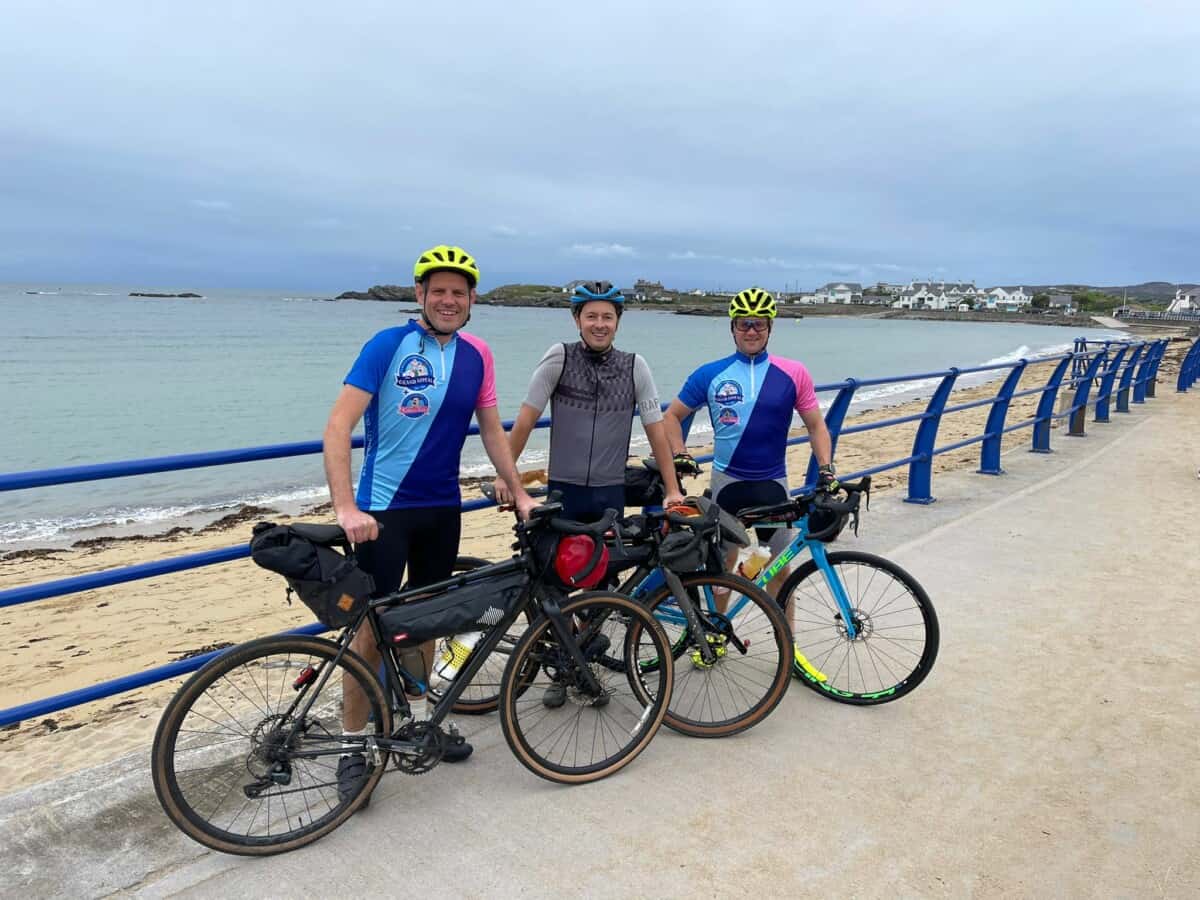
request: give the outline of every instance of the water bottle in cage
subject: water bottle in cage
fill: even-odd
[[[453,636],[444,640],[440,652],[434,662],[433,673],[434,677],[444,681],[451,681],[466,662],[470,654],[483,635],[482,631],[474,631]]]

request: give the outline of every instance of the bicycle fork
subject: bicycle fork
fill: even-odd
[[[595,676],[581,648],[578,635],[573,632],[556,599],[551,597],[544,597],[542,607],[558,639],[561,648],[566,650],[582,679],[582,686],[596,698],[603,694],[603,688]],[[589,629],[592,623],[588,623]]]
[[[819,541],[811,541],[808,548],[835,599],[848,639],[853,640],[858,637],[859,631],[849,599],[839,577],[828,561],[824,544]]]
[[[688,627],[697,645],[702,662],[705,667],[710,667],[716,662],[716,656],[706,637],[706,633],[697,611],[696,607],[678,575],[669,569],[664,567],[662,571],[667,584],[675,598],[676,602],[684,616]]]

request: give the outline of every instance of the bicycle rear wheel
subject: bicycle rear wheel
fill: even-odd
[[[538,776],[561,783],[583,783],[599,780],[620,770],[644,750],[661,725],[670,700],[673,674],[669,667],[644,679],[626,670],[620,672],[600,661],[613,640],[626,641],[625,634],[613,635],[613,621],[636,623],[645,635],[645,642],[661,654],[670,653],[665,634],[644,607],[624,596],[608,592],[588,592],[574,596],[560,608],[564,619],[578,629],[571,639],[586,657],[589,671],[599,685],[599,693],[589,690],[587,681],[545,615],[539,616],[518,642],[504,674],[501,698],[501,723],[506,740],[519,761]]]
[[[790,603],[796,656],[794,672],[804,685],[833,701],[857,705],[872,705],[893,701],[915,689],[928,674],[936,658],[940,640],[939,624],[933,605],[921,585],[901,567],[884,558],[858,551],[828,551],[827,560],[847,594],[858,634],[851,640],[829,582],[814,560],[808,560],[789,577],[779,592],[779,602],[785,609]]]
[[[695,636],[669,587],[665,586],[646,601],[647,608],[666,631],[673,652],[666,658],[644,643],[636,625],[630,628],[626,657],[638,661],[638,671],[644,676],[663,668],[662,660],[670,658],[675,672],[675,685],[664,725],[681,733],[698,737],[721,737],[739,733],[762,721],[779,703],[787,689],[792,656],[790,629],[780,608],[770,596],[747,579],[731,573],[714,574],[702,573],[680,576],[684,587],[696,608],[705,635]],[[711,665],[705,663],[699,649],[699,640],[707,641],[715,656]],[[718,612],[718,600],[725,595],[725,613]]]
[[[343,679],[362,688],[367,698],[375,738],[391,735],[391,711],[376,676],[361,658],[349,651],[333,666],[338,647],[330,641],[311,637],[286,635],[261,639],[237,647],[198,670],[173,697],[160,720],[152,751],[152,777],[158,799],[169,818],[192,839],[215,850],[242,855],[267,855],[289,851],[313,842],[339,826],[365,802],[383,774],[388,753],[366,753],[367,773],[348,797],[338,796],[337,769],[343,746],[342,731]]]

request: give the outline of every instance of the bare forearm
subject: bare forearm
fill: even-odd
[[[673,415],[671,411],[667,411],[664,416],[662,423],[668,444],[668,448],[672,454],[686,452],[686,443],[684,439],[680,420]]]
[[[666,416],[663,421],[645,426],[645,430],[650,443],[653,455],[659,467],[663,480],[665,489],[668,494],[679,492],[680,488],[676,474],[671,447],[668,437],[667,430],[664,426]]]
[[[341,509],[357,508],[351,480],[351,434],[332,426],[325,430],[323,442],[323,461],[332,504],[336,513]]]
[[[832,460],[832,440],[829,432],[822,422],[820,428],[810,433],[810,440],[812,451],[817,459],[818,465],[828,465]]]
[[[480,434],[485,451],[496,470],[498,477],[514,487],[519,486],[521,482],[514,463],[514,456],[510,448],[510,439],[505,434],[501,426],[497,423],[494,427],[481,427]]]
[[[514,463],[519,460],[540,414],[540,412],[527,405],[523,404],[507,437],[512,459]]]

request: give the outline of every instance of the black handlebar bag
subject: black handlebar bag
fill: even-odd
[[[255,564],[286,577],[290,592],[295,592],[321,623],[332,629],[343,628],[356,620],[363,610],[375,587],[372,577],[358,566],[350,545],[343,540],[337,543],[343,551],[319,543],[300,533],[290,526],[261,522],[254,526],[250,549]]]
[[[415,646],[431,639],[485,629],[497,624],[516,609],[528,582],[528,577],[522,569],[463,585],[433,595],[428,599],[417,599],[379,612],[380,628],[389,644],[401,647]]]

